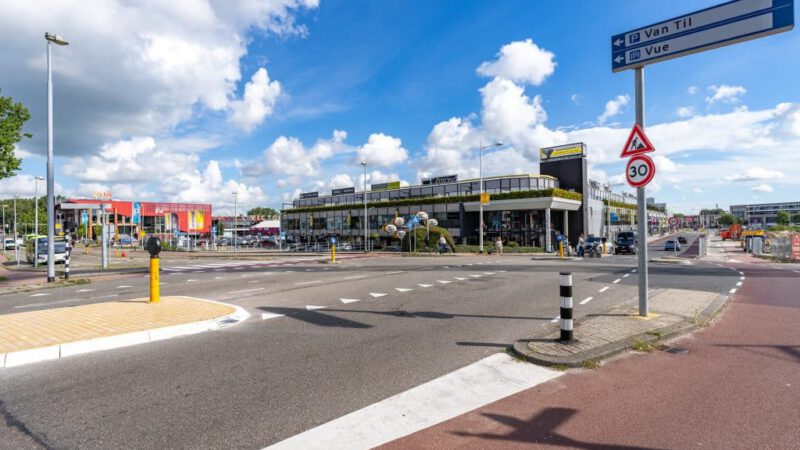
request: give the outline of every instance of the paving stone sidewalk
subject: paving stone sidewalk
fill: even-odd
[[[0,368],[19,364],[141,343],[218,328],[213,321],[224,319],[236,313],[237,309],[229,305],[187,297],[171,296],[163,297],[159,303],[149,303],[147,299],[137,299],[0,315]]]
[[[639,316],[637,303],[635,299],[620,305],[605,313],[589,315],[575,323],[574,330],[575,341],[567,344],[559,342],[560,331],[555,331],[541,338],[533,339],[521,339],[513,344],[513,351],[521,357],[538,364],[578,367],[589,361],[602,359],[629,349],[637,341],[651,343],[690,332],[700,324],[710,319],[725,303],[727,297],[710,292],[674,289],[652,290],[649,304],[650,313],[647,318]]]

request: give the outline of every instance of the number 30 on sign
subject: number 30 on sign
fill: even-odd
[[[645,186],[653,179],[656,170],[655,165],[652,159],[645,155],[636,155],[629,160],[626,169],[626,175],[628,184],[633,187],[637,188]]]

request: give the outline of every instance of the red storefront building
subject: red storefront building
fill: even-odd
[[[88,238],[93,238],[94,228],[102,224],[101,204],[106,205],[106,228],[113,239],[123,234],[135,238],[143,234],[150,235],[175,236],[182,235],[200,237],[211,236],[212,206],[208,204],[148,202],[118,200],[70,199],[56,205],[56,214],[66,232],[77,233],[80,225],[84,225]],[[89,207],[82,209],[62,209],[61,205],[65,203],[87,205],[97,205],[97,208]]]

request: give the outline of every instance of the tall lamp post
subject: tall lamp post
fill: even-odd
[[[234,228],[233,232],[234,236],[234,246],[233,251],[236,252],[237,248],[237,240],[238,242],[237,235],[238,222],[237,213],[237,203],[238,191],[233,191],[232,193],[234,196]]]
[[[484,253],[484,231],[483,208],[483,204],[482,199],[484,191],[484,186],[482,174],[482,152],[487,149],[504,145],[500,142],[485,146],[479,140],[479,172],[481,201],[479,201],[479,243],[480,253]]]
[[[38,251],[39,236],[38,219],[38,182],[45,179],[40,176],[35,176],[35,220],[34,243],[34,267],[38,267],[39,252]]]
[[[2,251],[4,255],[6,252],[6,247],[5,240],[7,237],[7,226],[5,216],[5,208],[8,206],[4,204],[2,205],[3,235],[3,240]]]
[[[362,165],[364,169],[363,190],[364,212],[364,251],[368,253],[368,218],[367,195],[367,161],[361,161],[360,165]]]
[[[20,265],[19,261],[19,257],[17,235],[18,230],[17,225],[17,196],[14,196],[14,233],[14,245],[16,265],[18,266]]]
[[[47,80],[48,114],[47,183],[47,282],[55,282],[54,240],[55,234],[54,228],[55,222],[54,178],[53,145],[53,90],[51,66],[51,44],[56,44],[62,46],[70,45],[66,40],[57,34],[45,33],[45,38],[47,42]]]

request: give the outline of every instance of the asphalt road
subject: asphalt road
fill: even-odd
[[[272,261],[207,260],[164,264],[162,295],[180,294],[234,303],[247,309],[253,316],[236,327],[149,344],[0,370],[0,410],[6,425],[0,427],[0,446],[11,448],[200,448],[259,448],[428,381],[506,348],[515,339],[539,336],[551,331],[558,311],[558,271],[573,271],[575,302],[593,298],[576,309],[576,317],[603,311],[636,295],[635,257],[619,256],[581,261],[534,261],[525,256],[443,257],[381,257],[346,260],[334,266],[290,258]],[[0,313],[147,296],[147,279],[141,276],[87,285],[0,296]],[[711,264],[681,265],[651,264],[651,288],[672,287],[726,292],[736,274]]]
[[[385,449],[450,448],[468,449],[571,448],[647,449],[668,448],[711,448],[718,449],[797,448],[800,441],[800,386],[798,375],[800,351],[796,324],[800,321],[800,302],[796,293],[800,286],[800,264],[775,264],[742,255],[741,251],[731,247],[730,259],[720,259],[721,264],[735,269],[740,278],[739,287],[732,289],[731,304],[714,326],[669,344],[689,352],[682,354],[656,352],[619,358],[593,371],[572,371],[567,375],[386,445]]]

